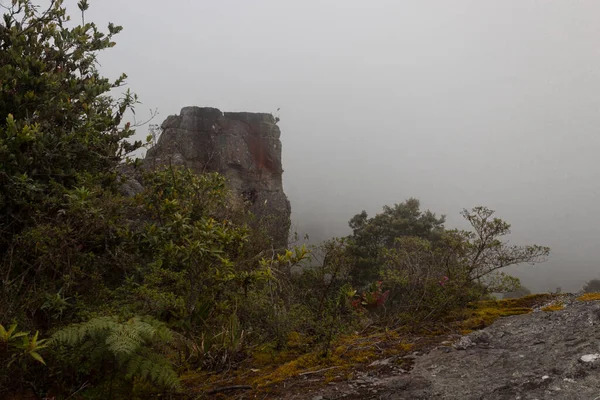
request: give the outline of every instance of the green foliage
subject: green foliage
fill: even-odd
[[[0,323],[0,388],[9,386],[13,381],[21,381],[32,369],[32,363],[45,365],[46,363],[40,352],[47,347],[47,339],[39,339],[39,331],[32,335],[27,332],[17,331],[17,324],[13,324],[7,329]]]
[[[351,264],[352,258],[348,251],[348,241],[343,238],[333,238],[313,248],[310,265],[303,269],[301,273],[291,277],[290,282],[293,294],[289,300],[303,305],[301,322],[305,325],[295,325],[293,331],[307,332],[313,336],[317,342],[322,342],[325,354],[329,352],[331,344],[336,335],[352,330],[360,323],[361,316],[352,305],[352,299],[356,293],[350,282]]]
[[[137,212],[134,200],[121,197],[105,189],[94,181],[81,179],[81,186],[65,191],[59,204],[59,212],[53,219],[25,229],[15,237],[11,247],[10,256],[2,265],[5,276],[2,307],[7,318],[17,318],[31,328],[46,329],[56,324],[67,323],[73,319],[86,318],[82,313],[92,307],[105,307],[114,296],[110,290],[119,285],[133,266],[129,248],[135,238],[131,235],[130,220]],[[34,314],[36,319],[26,318]]]
[[[240,253],[247,238],[247,228],[237,226],[225,215],[218,215],[226,206],[227,193],[224,179],[216,174],[211,174],[199,176],[186,169],[166,168],[147,175],[145,183],[148,190],[139,198],[142,208],[152,220],[141,227],[139,239],[141,248],[149,262],[136,271],[140,281],[131,289],[143,303],[148,312],[157,315],[169,315],[177,318],[191,330],[196,309],[202,309],[201,304],[212,299],[217,299],[224,286],[243,285],[243,280],[236,273],[234,259]],[[256,270],[243,276],[248,285],[267,276],[268,271]],[[176,297],[162,298],[161,293],[171,293]]]
[[[163,389],[178,390],[180,386],[177,374],[172,365],[165,357],[164,352],[165,346],[171,345],[174,340],[174,334],[164,323],[147,316],[143,317],[133,317],[123,322],[120,317],[108,316],[94,318],[84,323],[72,324],[52,334],[51,344],[86,349],[74,362],[80,363],[87,358],[92,359],[95,369],[104,364],[115,365],[122,371],[124,380],[132,382],[136,379],[148,381]],[[125,384],[120,382],[121,387]]]
[[[379,275],[386,288],[390,288],[390,299],[387,304],[389,318],[397,323],[408,316],[412,319],[427,319],[436,318],[454,309],[459,308],[489,293],[513,291],[520,286],[519,280],[500,271],[503,267],[523,263],[535,263],[544,261],[550,251],[547,247],[537,246],[512,246],[500,239],[509,233],[510,225],[499,219],[493,217],[494,212],[484,207],[478,207],[469,212],[465,210],[462,214],[472,227],[473,231],[446,230],[436,235],[434,239],[411,236],[401,236],[396,238],[393,246],[386,246],[381,250]]]
[[[419,199],[410,198],[404,202],[393,206],[385,206],[382,213],[370,218],[365,211],[356,215],[350,220],[349,224],[353,232],[350,237],[351,241],[348,249],[353,258],[353,265],[351,271],[353,284],[357,286],[365,286],[376,280],[379,273],[379,267],[382,261],[383,249],[393,247],[396,238],[403,237],[417,237],[436,242],[444,230],[445,216],[438,217],[430,211],[421,211]]]
[[[445,233],[435,247],[428,240],[417,238],[397,238],[395,247],[385,251],[383,267],[381,271],[381,277],[385,286],[390,289],[390,297],[387,303],[387,307],[390,312],[388,316],[392,323],[406,323],[405,319],[410,314],[411,321],[423,319],[435,319],[453,309],[479,298],[482,294],[476,286],[470,284],[456,247],[456,238],[453,234]]]
[[[273,342],[277,348],[285,347],[289,333],[302,326],[307,314],[304,306],[296,301],[297,290],[292,281],[294,274],[292,270],[300,265],[309,257],[310,253],[304,245],[281,253],[276,253],[271,250],[264,251],[258,254],[262,258],[258,259],[259,271],[263,271],[260,279],[251,279],[247,272],[240,272],[242,290],[236,304],[237,314],[242,325],[246,327],[249,338],[253,338],[259,342]]]
[[[126,154],[140,146],[126,141],[134,132],[129,122],[122,126],[124,113],[136,103],[136,97],[128,92],[119,100],[113,99],[108,93],[124,84],[125,75],[113,82],[101,76],[97,68],[98,53],[114,46],[113,38],[122,29],[110,23],[105,33],[92,23],[71,24],[61,0],[51,2],[47,9],[40,11],[30,0],[14,0],[5,10],[0,27],[0,151],[0,272],[3,277],[0,293],[0,311],[3,321],[17,319],[27,328],[46,329],[52,324],[74,317],[79,293],[95,293],[99,302],[105,300],[104,277],[113,276],[118,280],[122,275],[114,260],[119,258],[119,247],[112,244],[125,213],[118,211],[126,200],[115,200],[117,185],[117,167]],[[83,16],[88,4],[82,1],[79,5]],[[106,213],[104,203],[115,207]]]
[[[518,280],[501,272],[504,267],[524,263],[532,264],[544,261],[550,250],[542,246],[514,246],[502,241],[502,237],[510,233],[510,225],[493,215],[493,211],[484,207],[477,207],[469,211],[463,209],[462,216],[472,225],[472,231],[446,230],[443,225],[444,217],[438,218],[431,211],[421,212],[418,199],[410,199],[393,207],[384,207],[384,212],[369,219],[365,212],[355,216],[350,222],[353,232],[348,249],[353,258],[352,276],[355,284],[364,285],[377,280],[381,277],[406,293],[415,291],[429,294],[406,296],[413,299],[435,299],[439,290],[438,281],[444,277],[452,282],[443,292],[448,293],[450,287],[457,285],[470,293],[471,289],[486,292],[507,292],[519,286]],[[444,300],[444,304],[455,301]]]
[[[264,252],[249,240],[249,230],[244,221],[247,215],[233,200],[225,186],[224,178],[216,174],[198,175],[187,169],[167,167],[145,175],[144,183],[147,189],[138,199],[141,211],[149,218],[140,227],[137,241],[140,245],[137,258],[146,261],[140,265],[119,292],[123,297],[123,304],[134,304],[137,309],[167,321],[193,343],[190,350],[193,362],[226,364],[241,348],[244,330],[239,321],[239,309],[252,292],[264,293],[266,288],[276,284],[275,269],[288,268],[305,257],[305,250],[299,249],[279,254]]]
[[[17,0],[6,10],[0,30],[0,82],[2,95],[0,101],[0,195],[0,248],[2,252],[8,247],[13,236],[26,227],[43,221],[45,213],[56,212],[53,204],[64,188],[72,188],[83,173],[98,174],[107,182],[114,178],[113,170],[126,153],[136,148],[141,143],[131,144],[123,141],[134,133],[130,126],[120,127],[124,112],[136,102],[135,96],[127,92],[121,100],[114,100],[106,94],[123,84],[126,77],[122,76],[113,83],[101,76],[96,67],[97,52],[114,46],[113,38],[122,28],[109,24],[107,33],[103,33],[92,23],[68,28],[68,17],[61,1],[53,1],[50,7],[41,14],[30,0]]]
[[[7,366],[9,369],[13,362],[28,356],[41,363],[45,364],[44,360],[40,354],[40,350],[48,346],[44,344],[48,339],[38,339],[39,333],[38,331],[32,336],[26,332],[16,332],[17,324],[12,324],[7,331],[3,325],[0,324],[0,347],[3,353],[3,358],[8,356],[6,353],[10,353],[10,360]]]
[[[352,302],[353,306],[357,307],[363,307],[369,309],[375,309],[379,307],[383,307],[386,302],[390,292],[389,290],[383,291],[382,288],[382,281],[378,281],[371,284],[368,290],[362,293],[360,297]]]

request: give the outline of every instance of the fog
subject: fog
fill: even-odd
[[[551,257],[545,264],[510,269],[531,289],[538,292],[562,286],[562,290],[577,291],[587,279],[599,276],[600,234],[600,164],[598,160],[600,116],[600,1],[457,0],[420,1],[297,0],[171,0],[92,0],[87,19],[104,26],[109,21],[125,26],[115,48],[100,55],[101,71],[112,78],[127,72],[130,89],[139,95],[138,120],[148,116],[148,109],[159,109],[155,124],[187,105],[210,106],[230,111],[279,112],[283,146],[284,184],[293,208],[293,224],[300,233],[307,233],[315,240],[348,233],[347,220],[365,208],[372,216],[384,206],[417,196],[424,207],[447,216],[447,227],[466,227],[459,214],[462,209],[484,204],[513,225],[512,244],[542,244],[552,247]],[[77,19],[76,0],[65,2]],[[139,137],[145,137],[147,128],[140,128]]]

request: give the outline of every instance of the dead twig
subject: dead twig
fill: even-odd
[[[332,366],[334,367],[330,367],[314,371],[311,371],[300,373],[299,376],[309,375],[310,374],[314,374],[337,368],[341,368],[338,366]]]
[[[209,395],[227,391],[240,390],[251,390],[252,388],[251,386],[247,385],[231,385],[233,386],[228,386],[214,389],[206,393],[209,394]]]

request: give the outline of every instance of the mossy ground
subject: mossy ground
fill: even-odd
[[[358,372],[382,367],[370,365],[375,361],[392,357],[406,369],[410,369],[410,361],[400,357],[414,351],[420,351],[438,346],[452,335],[469,333],[474,330],[485,328],[501,317],[530,313],[533,308],[547,303],[557,297],[551,294],[538,294],[515,299],[499,300],[488,300],[475,303],[464,309],[453,313],[442,320],[417,327],[404,327],[394,330],[382,328],[373,328],[366,332],[336,338],[327,351],[321,346],[312,347],[309,339],[295,333],[290,335],[287,350],[275,350],[268,346],[257,348],[248,359],[236,367],[222,373],[190,372],[182,378],[189,391],[198,399],[213,388],[237,385],[247,385],[252,387],[252,395],[243,397],[248,398],[282,395],[294,385],[294,391],[314,389],[331,382],[352,380]],[[240,398],[241,392],[226,392],[209,395],[203,398],[224,399]],[[559,307],[558,303],[550,308]]]
[[[577,300],[582,301],[593,301],[600,300],[600,292],[595,292],[597,293],[586,293],[583,295],[577,298]]]
[[[490,325],[496,320],[501,317],[524,314],[532,312],[534,307],[547,302],[555,296],[551,294],[535,294],[520,298],[500,300],[491,300],[481,301],[473,304],[469,307],[451,316],[454,320],[461,333],[465,334],[475,330],[482,329]]]

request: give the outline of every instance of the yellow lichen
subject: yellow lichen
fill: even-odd
[[[499,307],[506,308],[519,308],[524,307],[531,308],[538,305],[545,303],[557,297],[556,295],[547,293],[543,293],[539,294],[534,294],[518,298],[498,300],[489,301],[493,303],[497,303]]]
[[[487,300],[474,303],[468,308],[452,315],[450,318],[455,320],[461,333],[468,333],[473,330],[485,328],[501,317],[524,314],[532,312],[532,307],[543,302],[547,302],[547,300],[552,298],[552,295],[544,294],[539,295],[532,295],[521,298],[500,300]]]
[[[286,363],[280,366],[270,373],[264,376],[262,376],[254,380],[253,385],[259,386],[259,387],[276,383],[298,375],[304,372],[309,372],[310,370],[317,369],[316,367],[326,366],[328,359],[321,357],[315,352],[303,355],[292,361]]]
[[[565,308],[564,304],[561,302],[557,303],[551,304],[542,308],[542,311],[549,312],[557,311],[561,310]]]
[[[481,304],[474,309],[469,311],[463,312],[463,316],[462,321],[459,322],[460,330],[465,331],[465,330],[470,331],[484,328],[490,325],[499,318],[507,316],[524,314],[532,312],[531,308],[524,307],[504,308],[502,304]]]
[[[490,325],[499,318],[508,316],[524,314],[532,312],[534,307],[542,305],[556,298],[555,295],[545,293],[530,295],[521,298],[497,300],[485,300],[472,303],[467,307],[461,310],[455,311],[443,319],[444,323],[448,325],[448,330],[445,332],[430,331],[432,336],[439,334],[453,332],[458,332],[462,334],[467,334],[475,330],[484,328]]]
[[[577,298],[577,300],[582,301],[593,301],[600,300],[600,293],[596,292],[597,293],[587,293]]]
[[[324,379],[324,383],[328,383],[333,382],[340,379],[341,377],[339,370],[340,369],[332,369],[326,372],[325,371]]]
[[[292,360],[282,363],[254,378],[251,383],[254,387],[266,388],[283,381],[305,375],[322,376],[325,382],[343,379],[354,370],[361,366],[365,367],[377,360],[400,354],[405,354],[414,348],[414,344],[407,341],[397,332],[389,330],[385,330],[366,335],[347,335],[337,338],[326,355],[322,349],[316,349],[309,353],[299,356]],[[261,353],[255,353],[254,357],[265,358]]]
[[[402,342],[399,347],[401,351],[406,352],[411,351],[415,346],[414,344],[410,343],[406,343]]]
[[[301,338],[301,335],[297,332],[293,331],[295,332],[290,332],[288,335],[288,345],[291,345],[299,342]]]

